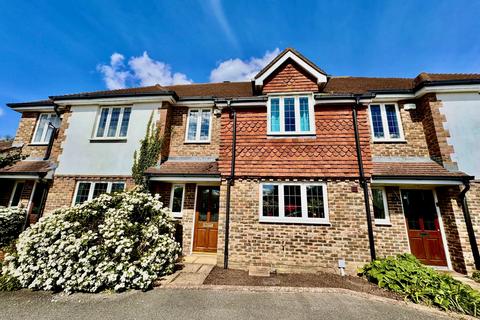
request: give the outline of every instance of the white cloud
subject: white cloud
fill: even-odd
[[[242,60],[238,58],[226,60],[219,63],[218,67],[212,70],[210,74],[210,82],[235,81],[240,81],[249,80],[253,79],[256,74],[279,54],[280,50],[276,48],[272,51],[267,51],[263,57],[259,58],[253,57],[247,60]]]
[[[158,84],[162,85],[185,84],[194,82],[182,73],[172,73],[171,66],[163,62],[155,60],[149,57],[146,51],[141,56],[129,58],[128,65],[124,64],[125,58],[121,53],[113,53],[110,58],[110,64],[99,64],[96,69],[103,74],[103,78],[108,89],[120,89],[129,86],[145,86]]]

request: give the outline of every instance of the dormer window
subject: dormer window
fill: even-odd
[[[302,135],[315,134],[314,111],[312,95],[293,95],[291,96],[270,96],[268,103],[268,134],[273,135]]]

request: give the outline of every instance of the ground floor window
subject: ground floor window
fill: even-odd
[[[327,187],[325,183],[260,183],[260,214],[259,221],[264,222],[295,223],[328,223]]]
[[[182,217],[183,206],[185,190],[185,186],[182,184],[173,184],[172,186],[170,200],[170,208],[174,217]]]
[[[390,221],[388,211],[388,205],[387,201],[386,192],[384,188],[376,187],[371,189],[372,193],[372,198],[373,208],[374,214],[375,224],[390,224]]]
[[[107,182],[103,181],[99,182],[94,182],[82,181],[77,183],[74,199],[74,205],[83,203],[84,202],[95,198],[104,193],[108,193],[122,191],[125,189],[125,182]]]
[[[19,182],[16,182],[14,187],[13,190],[10,201],[9,206],[14,207],[19,205],[21,197],[25,184],[25,182],[21,181],[23,182],[17,181]]]

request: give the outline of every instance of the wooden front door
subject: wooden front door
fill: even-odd
[[[432,190],[402,190],[402,199],[404,211],[406,217],[409,241],[412,254],[416,256],[423,263],[427,265],[443,266],[447,266],[447,262],[435,203]]]
[[[218,229],[219,207],[219,197],[220,191],[219,187],[213,186],[198,186],[197,195],[197,199],[195,219],[194,242],[193,247],[193,251],[210,252],[216,252],[217,250]]]

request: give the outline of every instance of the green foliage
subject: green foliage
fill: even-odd
[[[132,168],[132,175],[136,185],[140,186],[143,188],[147,188],[145,177],[144,173],[146,169],[155,165],[159,159],[159,157],[163,141],[163,140],[159,135],[159,131],[155,125],[152,121],[153,117],[153,111],[147,125],[147,131],[145,137],[141,142],[140,150],[134,152],[134,162]]]
[[[475,271],[474,273],[473,271],[472,278],[473,280],[477,282],[480,282],[480,271]]]
[[[17,238],[21,231],[25,218],[25,209],[18,207],[0,207],[0,247],[10,244],[13,240]]]
[[[0,155],[0,168],[3,168],[12,165],[17,162],[26,158],[27,157],[26,155],[22,155],[21,152],[17,151],[9,153],[8,153],[5,155]]]
[[[180,251],[180,245],[175,241],[173,224],[170,211],[156,198],[147,193],[134,191],[104,194],[92,200],[73,207],[58,209],[51,214],[41,219],[21,234],[16,244],[16,252],[7,254],[5,258],[4,275],[16,278],[24,288],[72,292],[76,291],[95,292],[106,290],[122,291],[129,289],[138,289],[145,290],[152,287],[153,283],[158,277],[172,273]],[[5,283],[13,286],[13,280],[5,278]]]
[[[21,285],[17,278],[11,276],[8,272],[2,273],[2,263],[0,260],[0,292],[3,291],[13,291],[21,289]]]
[[[380,287],[403,295],[408,299],[416,303],[422,303],[439,307],[445,310],[454,311],[478,317],[479,313],[477,309],[480,305],[480,293],[466,285],[446,274],[442,274],[430,268],[425,266],[411,254],[403,254],[395,257],[390,257],[383,259],[379,259],[367,264],[359,271],[359,275],[364,276],[371,282],[376,284]]]

